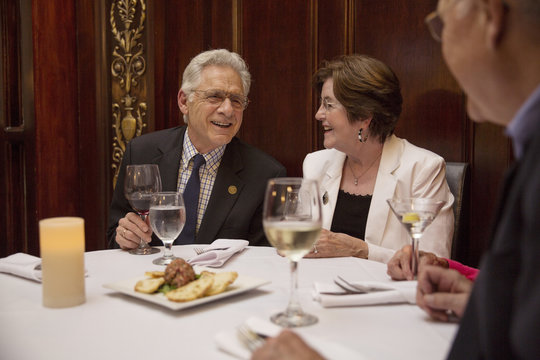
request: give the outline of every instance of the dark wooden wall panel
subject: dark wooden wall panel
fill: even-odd
[[[347,43],[348,39],[346,17],[347,19],[347,12],[346,1],[322,0],[316,2],[317,10],[316,26],[317,30],[317,50],[318,62],[325,60],[330,60],[339,55],[347,53]]]
[[[0,255],[20,251],[27,251],[25,241],[25,214],[23,193],[24,181],[24,145],[22,141],[23,134],[22,107],[20,100],[20,65],[21,61],[20,52],[21,38],[19,28],[20,19],[18,2],[2,0],[0,6],[0,90],[1,97],[0,108],[0,201],[1,207],[0,218]]]
[[[78,132],[79,190],[80,202],[79,215],[85,219],[85,233],[86,249],[90,251],[101,249],[106,246],[105,238],[106,220],[105,215],[109,204],[107,194],[111,193],[107,166],[105,160],[107,158],[109,142],[108,122],[95,120],[104,118],[104,114],[109,114],[110,105],[101,103],[98,96],[103,91],[101,79],[101,73],[98,74],[98,63],[101,59],[100,32],[96,32],[96,23],[101,24],[99,14],[102,9],[99,1],[89,0],[80,0],[76,2],[77,34],[77,65],[78,106],[79,111]]]
[[[37,220],[48,217],[59,216],[79,215],[80,188],[79,183],[79,156],[77,62],[77,48],[75,6],[73,1],[64,0],[52,2],[33,1],[32,6],[34,57],[35,131],[36,157],[35,161],[37,197]]]
[[[344,1],[322,0],[316,3],[316,15],[314,27],[316,39],[316,47],[315,51],[316,61],[313,67],[313,73],[325,61],[329,61],[340,55],[348,53],[349,48],[349,44],[353,35],[348,30],[348,19],[350,10],[348,6],[353,3],[350,1]],[[321,123],[317,121],[312,136],[314,140],[314,145],[313,150],[319,150],[324,148],[324,135],[322,129]],[[320,105],[319,100],[320,95],[312,87],[312,116],[313,120],[318,107]]]
[[[242,0],[205,0],[207,4],[206,9],[210,11],[207,17],[209,21],[204,21],[211,26],[205,31],[205,45],[209,43],[209,47],[201,50],[224,48],[238,51],[238,49],[233,49],[234,45],[233,32],[233,13],[236,9],[234,7],[235,2],[241,8]],[[240,23],[236,30],[241,31],[241,18],[237,18]]]
[[[160,129],[176,126],[184,123],[177,105],[176,96],[180,87],[183,70],[192,58],[205,48],[204,39],[205,28],[204,13],[206,2],[202,1],[181,0],[174,2],[154,2],[156,21],[154,22],[155,32],[154,43],[160,43],[155,52],[156,90],[156,108],[155,128]]]
[[[404,99],[403,111],[396,130],[397,135],[407,139],[417,145],[431,150],[441,155],[448,161],[459,161],[464,159],[462,139],[467,139],[467,125],[461,92],[442,61],[439,44],[432,39],[424,22],[425,15],[435,8],[437,1],[407,2],[403,1],[397,2],[358,0],[356,8],[357,16],[355,20],[355,51],[373,56],[385,62],[395,71],[400,80]]]
[[[253,79],[252,88],[249,95],[251,103],[245,112],[241,135],[244,140],[262,149],[278,159],[287,167],[290,176],[302,176],[301,163],[306,154],[313,149],[311,135],[315,126],[315,120],[311,118],[311,102],[312,94],[310,84],[312,70],[312,42],[310,24],[312,9],[309,2],[287,2],[285,9],[282,2],[267,0],[269,1],[245,1],[243,5],[243,26],[242,30],[243,44],[243,55],[249,65]]]

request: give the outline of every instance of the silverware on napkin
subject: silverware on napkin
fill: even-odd
[[[244,345],[252,352],[254,351],[264,343],[267,336],[259,334],[254,331],[246,324],[241,324],[237,329],[237,334],[238,338],[241,342]]]
[[[346,290],[353,292],[366,293],[380,291],[384,291],[393,290],[394,288],[390,286],[386,287],[387,286],[375,285],[364,285],[350,282],[346,280],[342,277],[338,275],[334,281],[338,286]]]
[[[193,250],[194,250],[197,255],[199,255],[210,251],[217,250],[226,250],[230,248],[230,247],[209,248],[207,248],[195,247]]]

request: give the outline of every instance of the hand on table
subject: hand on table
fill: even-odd
[[[115,240],[122,249],[132,249],[137,248],[142,238],[148,244],[151,240],[152,231],[147,221],[143,221],[139,215],[133,212],[131,212],[119,220],[116,230],[116,235]]]
[[[322,230],[318,241],[310,253],[306,254],[306,258],[337,257],[343,257],[354,256],[362,258],[367,258],[368,254],[368,246],[366,242],[360,239],[341,233],[335,233],[325,229]]]
[[[272,359],[287,360],[287,359],[294,360],[324,360],[323,357],[310,347],[294,332],[286,329],[281,332],[277,337],[268,339],[265,344],[256,350],[252,355],[252,360],[268,360]]]
[[[412,271],[411,262],[412,249],[411,245],[407,245],[396,252],[387,264],[387,274],[394,280],[413,280],[414,276]],[[448,268],[448,262],[443,258],[438,258],[434,253],[420,251],[419,254],[420,259],[419,262],[419,272],[423,266],[431,265],[438,266],[445,268]]]
[[[426,266],[419,272],[418,279],[416,301],[418,305],[429,314],[432,318],[443,321],[449,321],[450,314],[453,314],[460,318],[462,317],[472,289],[473,283],[457,271],[436,266]]]

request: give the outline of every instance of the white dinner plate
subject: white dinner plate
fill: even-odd
[[[234,283],[228,286],[227,290],[219,294],[209,296],[186,302],[176,302],[168,300],[163,293],[147,294],[135,291],[134,288],[137,281],[149,278],[147,277],[139,277],[106,284],[103,284],[103,287],[134,297],[148,301],[168,308],[174,310],[180,310],[196,306],[210,302],[240,294],[270,283],[271,281],[248,276],[238,275],[238,276]]]

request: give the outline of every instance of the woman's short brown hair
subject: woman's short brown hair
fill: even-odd
[[[394,130],[402,109],[402,99],[399,80],[393,71],[381,61],[365,55],[343,55],[331,61],[323,63],[321,68],[314,74],[313,81],[320,94],[323,84],[328,78],[333,78],[333,91],[336,98],[346,110],[348,118],[351,123],[373,116],[369,128],[370,135],[378,137],[382,143]]]

